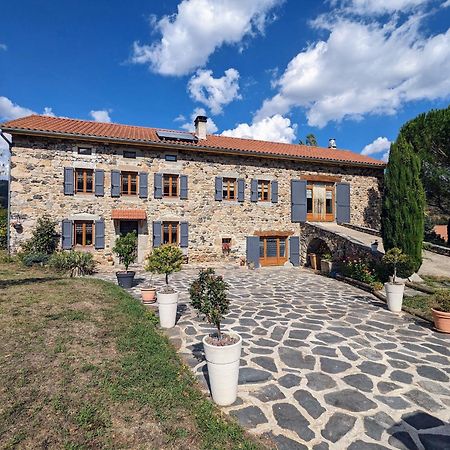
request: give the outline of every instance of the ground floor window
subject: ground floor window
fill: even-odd
[[[163,222],[162,225],[162,243],[165,244],[174,244],[178,245],[179,243],[179,223],[177,222]]]
[[[261,265],[279,265],[284,264],[287,260],[287,236],[260,236],[260,261]]]
[[[94,223],[91,221],[74,221],[74,228],[75,246],[93,246],[94,230]]]
[[[335,188],[334,183],[309,183],[307,187],[307,220],[312,221],[334,221],[334,202]]]

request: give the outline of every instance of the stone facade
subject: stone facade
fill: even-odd
[[[118,223],[110,218],[113,209],[145,209],[148,219],[139,224],[139,260],[143,259],[152,248],[152,221],[185,221],[189,223],[189,245],[187,250],[190,261],[208,261],[222,259],[222,238],[231,238],[232,255],[237,259],[245,256],[246,236],[254,235],[258,231],[270,231],[289,232],[300,236],[300,224],[291,222],[291,202],[290,181],[306,175],[328,175],[339,176],[351,185],[351,223],[376,229],[379,225],[381,169],[322,164],[263,157],[204,153],[186,150],[163,150],[150,147],[110,144],[41,137],[26,137],[15,135],[13,144],[11,170],[11,221],[22,223],[21,231],[11,227],[11,245],[13,251],[17,251],[24,240],[28,239],[38,217],[48,214],[57,221],[84,216],[105,219],[105,250],[96,251],[97,256],[109,257],[118,232]],[[97,197],[93,194],[63,195],[64,167],[104,169],[104,197]],[[148,198],[144,199],[134,196],[111,197],[111,170],[148,172]],[[188,175],[188,199],[154,199],[154,174],[159,172],[184,175]],[[243,178],[245,182],[245,200],[242,204],[235,201],[215,201],[215,176]],[[250,198],[250,181],[254,179],[278,180],[279,197],[277,203],[251,203]],[[85,156],[77,154],[77,146],[92,146],[93,154]],[[137,151],[136,159],[124,158],[122,153],[127,150]],[[168,154],[177,156],[177,161],[171,163],[164,158]]]

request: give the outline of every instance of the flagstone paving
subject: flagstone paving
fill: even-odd
[[[428,324],[409,315],[391,313],[375,298],[351,286],[299,269],[274,268],[251,271],[240,269],[218,269],[230,286],[231,311],[224,320],[225,328],[239,333],[244,338],[239,383],[239,398],[235,404],[224,409],[252,432],[270,437],[280,450],[312,449],[316,450],[337,449],[450,449],[450,336],[433,331]],[[176,327],[169,332],[179,351],[203,385],[207,388],[207,376],[201,340],[212,328],[201,320],[189,305],[188,286],[196,272],[190,268],[174,275],[171,283],[180,293],[180,317]],[[131,291],[139,298],[139,286]],[[163,281],[158,277],[153,280],[158,286]],[[139,273],[142,282],[149,275]],[[100,276],[111,279],[112,274]]]

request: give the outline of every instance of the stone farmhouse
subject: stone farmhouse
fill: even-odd
[[[93,251],[97,259],[113,261],[112,249],[117,236],[134,230],[138,236],[138,261],[142,262],[154,246],[169,243],[180,245],[188,260],[193,262],[214,261],[231,258],[260,265],[281,265],[289,261],[298,266],[300,239],[305,222],[335,221],[373,228],[379,228],[381,183],[385,164],[378,160],[348,151],[336,149],[332,139],[329,148],[324,148],[211,135],[206,134],[207,117],[196,117],[194,133],[34,115],[1,124],[1,130],[12,135],[10,199],[11,249],[17,251],[30,234],[38,218],[46,213],[61,224],[61,248]]]

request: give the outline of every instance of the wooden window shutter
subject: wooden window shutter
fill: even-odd
[[[305,222],[307,217],[307,207],[306,194],[307,180],[291,180],[291,221],[295,223]]]
[[[72,249],[73,243],[73,223],[71,220],[65,219],[62,222],[62,234],[61,232],[62,240],[62,249],[67,250],[68,250]]]
[[[223,199],[223,181],[222,177],[216,177],[215,180],[215,200],[218,201],[222,201]]]
[[[153,224],[153,247],[158,247],[161,245],[162,239],[161,233],[162,231],[162,223],[159,221],[154,221]]]
[[[238,194],[237,198],[238,202],[244,202],[245,196],[245,180],[243,179],[239,179],[237,180],[238,188]]]
[[[188,222],[180,222],[180,247],[183,248],[187,248],[188,246]]]
[[[113,170],[112,172],[111,170],[111,197],[120,197],[120,188],[121,178],[120,171]]]
[[[188,176],[186,175],[180,175],[180,199],[187,199],[188,197]]]
[[[336,221],[339,223],[350,223],[350,183],[336,183]]]
[[[95,248],[98,249],[104,249],[105,247],[105,223],[103,219],[102,219],[95,221]]]
[[[258,200],[258,180],[256,179],[252,179],[251,182],[251,202],[257,202]]]
[[[163,196],[162,184],[163,178],[163,174],[159,173],[155,173],[154,176],[154,198],[157,199],[161,199]]]
[[[246,258],[247,266],[249,263],[253,263],[255,268],[260,268],[260,240],[259,236],[248,236],[246,239]]]
[[[300,265],[300,238],[297,236],[291,236],[289,239],[289,259],[292,264],[297,267]]]
[[[149,198],[148,197],[148,175],[146,172],[142,172],[140,173],[139,174],[139,197],[145,199]]]
[[[74,195],[74,169],[70,167],[66,167],[65,169],[64,167],[64,194],[67,195]]]
[[[278,203],[278,182],[277,180],[273,180],[272,182],[271,180],[271,202],[274,203]]]
[[[104,196],[104,170],[100,169],[96,169],[95,172],[95,196]]]

